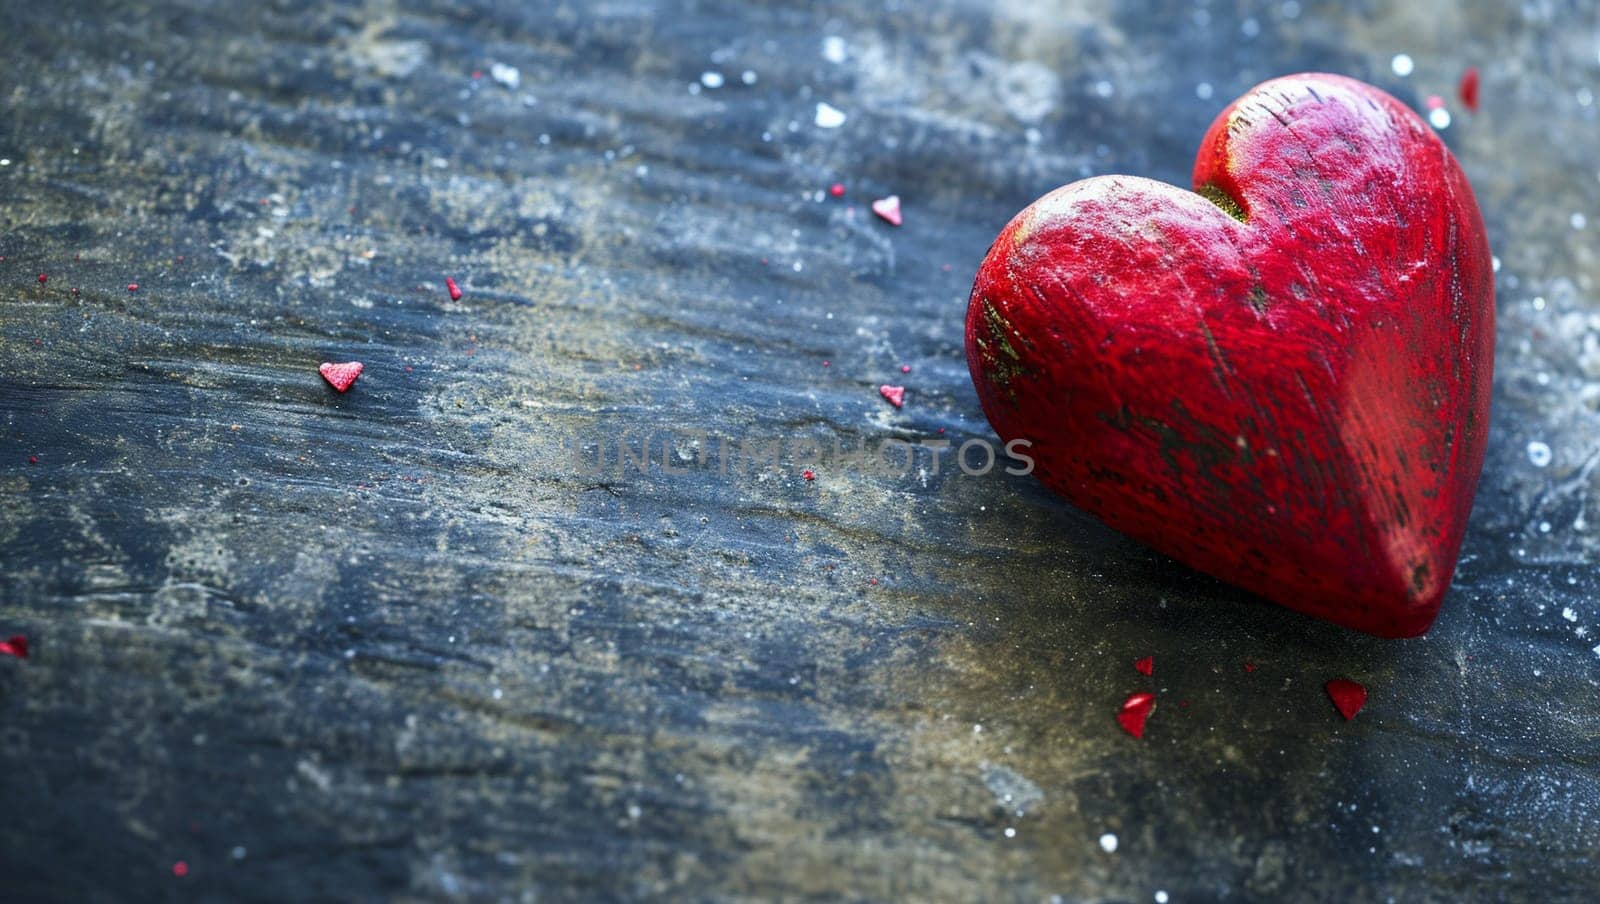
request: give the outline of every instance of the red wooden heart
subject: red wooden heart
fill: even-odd
[[[1193,171],[1194,193],[1138,177],[1098,177],[1059,188],[1024,210],[1001,232],[978,272],[965,324],[968,361],[984,411],[1002,440],[1031,439],[1037,474],[1049,487],[1110,525],[1195,568],[1297,610],[1380,636],[1415,636],[1430,627],[1452,576],[1484,455],[1492,370],[1494,304],[1489,249],[1474,197],[1456,162],[1434,132],[1406,107],[1374,87],[1337,75],[1305,74],[1265,82],[1221,112],[1205,136]]]

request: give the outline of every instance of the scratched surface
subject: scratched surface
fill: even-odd
[[[32,658],[0,657],[0,868],[8,900],[589,900],[618,898],[1117,901],[1579,898],[1600,883],[1600,578],[1600,330],[1596,89],[1600,16],[1589,4],[1231,4],[1107,3],[657,3],[41,4],[8,0],[0,95],[0,636],[28,635]],[[1195,144],[1217,109],[1261,79],[1308,68],[1365,77],[1421,109],[1438,93],[1455,119],[1444,132],[1475,185],[1499,261],[1499,343],[1489,459],[1454,589],[1426,639],[1380,642],[1268,606],[1170,563],[1066,507],[1026,477],[970,476],[923,448],[908,472],[806,454],[803,447],[990,438],[961,356],[961,323],[973,271],[1000,225],[1035,196],[1080,176],[1119,171],[1186,183]],[[1159,697],[1143,742],[1120,733],[1111,714],[1138,689]],[[1339,675],[1370,687],[1368,708],[1345,724],[1321,691]],[[722,467],[720,449],[788,440],[776,468]],[[368,369],[342,397],[319,380],[317,363],[356,359]],[[1483,112],[1463,111],[1453,86],[1467,64],[1483,68]],[[893,230],[863,208],[890,192],[903,198],[905,226]],[[846,114],[837,129],[816,125],[819,101]],[[618,444],[651,462],[616,474]],[[876,393],[889,382],[908,387],[898,411]]]

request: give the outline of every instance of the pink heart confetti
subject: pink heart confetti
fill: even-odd
[[[364,365],[360,362],[326,363],[319,365],[319,373],[333,388],[342,393],[347,391],[364,369]]]
[[[1142,737],[1146,721],[1153,709],[1156,700],[1152,693],[1143,692],[1131,695],[1125,700],[1116,716],[1117,721],[1122,728],[1137,739]]]
[[[873,201],[871,205],[872,211],[883,220],[897,227],[902,225],[901,203],[898,195],[891,195],[887,197]]]
[[[896,408],[902,408],[904,403],[905,388],[901,386],[882,385],[879,389],[880,394]]]
[[[1346,679],[1333,679],[1326,683],[1325,690],[1342,716],[1347,720],[1352,720],[1365,704],[1367,696],[1367,690],[1363,685]]]

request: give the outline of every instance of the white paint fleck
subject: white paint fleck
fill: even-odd
[[[1107,853],[1113,853],[1117,850],[1118,844],[1118,839],[1116,835],[1111,833],[1106,833],[1099,837],[1099,844],[1103,851]],[[1600,648],[1597,648],[1597,654],[1600,654]]]
[[[1213,86],[1208,82],[1201,82],[1196,85],[1195,90],[1196,96],[1202,100],[1208,100],[1213,96],[1214,90]]]
[[[1005,837],[1009,838],[1013,838],[1017,835],[1015,827],[1006,827],[1004,830]]]
[[[815,113],[815,125],[820,128],[831,129],[840,127],[847,120],[847,115],[842,111],[825,102],[817,102]]]
[[[1169,898],[1168,893],[1162,889],[1155,892],[1153,897],[1156,904],[1168,904]]]
[[[494,81],[510,89],[516,89],[520,84],[520,71],[515,67],[494,61],[490,67],[490,75]]]
[[[741,77],[742,84],[748,85],[753,85],[757,83],[758,79],[757,73],[753,70],[743,70]]]
[[[1093,89],[1096,95],[1102,98],[1110,98],[1114,93],[1114,86],[1109,80],[1099,80],[1094,84]]]
[[[1407,54],[1401,53],[1395,55],[1391,60],[1391,68],[1395,75],[1402,77],[1409,76],[1414,70],[1414,60]]]
[[[1496,256],[1492,256],[1491,259],[1493,272],[1498,273],[1501,268],[1501,260]]]
[[[1259,35],[1261,29],[1259,23],[1254,17],[1243,19],[1241,26],[1241,33],[1248,38],[1253,38]]]
[[[1550,447],[1542,441],[1534,440],[1527,443],[1526,453],[1531,463],[1536,467],[1542,468],[1547,466],[1551,463],[1553,456]]]
[[[1586,228],[1587,222],[1586,216],[1580,212],[1573,212],[1570,217],[1570,224],[1574,230],[1582,230]]]
[[[725,83],[725,78],[720,72],[714,71],[706,71],[701,74],[700,79],[701,84],[707,88],[714,89],[722,87]]]
[[[1448,110],[1442,107],[1431,110],[1428,116],[1428,120],[1436,129],[1441,130],[1448,128],[1451,123],[1451,116]]]
[[[1537,296],[1531,301],[1533,308],[1537,311],[1543,311],[1547,305],[1546,299],[1542,296]]]
[[[1561,614],[1564,619],[1569,622],[1576,622],[1578,617],[1576,611],[1570,607],[1564,607]]]
[[[822,44],[822,55],[825,60],[831,63],[838,64],[845,62],[847,55],[847,44],[841,36],[831,35],[825,37]]]

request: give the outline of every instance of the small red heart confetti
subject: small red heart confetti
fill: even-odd
[[[1135,661],[1134,666],[1137,671],[1146,676],[1151,676],[1153,673],[1153,656],[1148,656]]]
[[[326,363],[319,365],[319,372],[326,381],[338,391],[342,393],[347,391],[364,369],[364,365],[360,362]]]
[[[138,283],[130,283],[127,287],[127,291],[131,293],[138,291],[139,287]]]
[[[38,276],[38,282],[42,285],[47,283],[48,277],[47,273],[40,273]]]
[[[812,469],[807,469],[802,472],[802,478],[807,481],[813,481],[815,478],[815,473]]]
[[[873,201],[871,205],[872,211],[882,219],[894,226],[898,227],[902,225],[902,216],[899,197],[895,194],[888,197]]]
[[[902,408],[904,402],[905,388],[901,386],[882,385],[879,389],[880,394],[896,408]]]
[[[1155,704],[1155,698],[1152,693],[1140,692],[1129,696],[1122,705],[1116,716],[1117,721],[1121,727],[1135,738],[1142,738],[1145,723]]]
[[[836,198],[844,196],[845,192],[845,186],[841,183],[833,183],[829,189],[829,193],[831,196]]]
[[[463,293],[453,278],[447,277],[445,281],[449,296],[452,301],[459,301]]]
[[[1468,68],[1461,78],[1459,85],[1459,95],[1463,103],[1469,111],[1476,113],[1479,108],[1479,69],[1474,66]]]
[[[1346,679],[1333,679],[1326,683],[1325,690],[1342,716],[1347,720],[1352,720],[1365,704],[1367,696],[1367,690],[1363,685]]]
[[[0,641],[0,655],[8,655],[23,659],[29,658],[29,647],[27,638],[22,635],[15,635],[4,641]]]
[[[189,867],[186,862],[181,860],[174,863],[172,868],[172,872],[175,877],[182,878],[186,877],[189,872]]]

